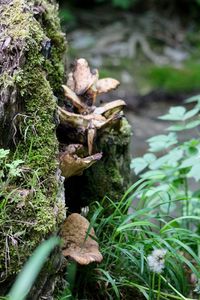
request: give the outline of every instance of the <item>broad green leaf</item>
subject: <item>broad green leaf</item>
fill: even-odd
[[[181,131],[186,129],[186,124],[175,124],[177,125],[173,125],[167,128],[166,130],[169,131]]]
[[[171,107],[168,114],[164,115],[160,117],[159,118],[159,119],[173,121],[178,121],[183,120],[184,115],[186,111],[186,108],[182,106],[177,106],[175,107]]]
[[[146,162],[151,163],[156,160],[156,156],[155,155],[151,153],[148,153],[143,156],[143,157]]]
[[[173,213],[171,212],[175,211],[176,207],[177,207],[175,203],[174,202],[171,202],[167,203],[161,204],[160,208],[162,212],[167,213],[165,214]]]
[[[190,171],[187,175],[187,177],[192,177],[197,181],[199,181],[200,179],[200,157],[197,164],[193,165]]]
[[[148,166],[148,163],[142,158],[136,158],[132,160],[131,164],[130,168],[131,167],[132,170],[133,168],[136,175],[138,174]]]
[[[200,120],[196,120],[192,121],[186,124],[186,129],[191,129],[196,127],[200,125]]]
[[[177,143],[177,137],[175,133],[170,133],[167,135],[158,135],[153,137],[149,139],[148,140],[149,146],[150,146],[149,150],[153,152],[156,152],[164,150]]]
[[[197,155],[195,155],[191,157],[184,160],[183,161],[181,165],[180,164],[179,168],[185,168],[190,167],[196,165],[199,161],[199,156]]]
[[[41,269],[46,260],[50,253],[54,248],[55,246],[59,244],[60,239],[55,237],[53,237],[48,240],[43,242],[33,253],[32,255],[28,260],[24,267],[17,277],[17,278],[8,295],[8,300],[21,300],[25,299],[31,288]]]
[[[193,96],[185,100],[185,103],[199,102],[200,102],[200,95],[196,95],[194,96]]]
[[[169,154],[163,156],[156,160],[150,164],[150,169],[154,170],[159,168],[165,165],[168,166],[175,166],[178,161],[183,157],[183,151],[184,150],[175,148],[169,152]]]
[[[167,128],[166,130],[169,131],[179,131],[188,130],[196,127],[200,125],[200,120],[194,120],[190,122],[185,124],[183,123],[184,124],[179,124],[173,125]]]
[[[191,110],[185,113],[184,117],[183,115],[183,120],[186,120],[194,116],[199,112],[199,108],[195,107],[197,108],[194,108]]]
[[[142,158],[139,158],[139,157],[132,160],[131,165],[131,169],[134,169],[134,171],[136,175],[140,173],[143,170],[152,162],[156,160],[156,156],[154,154],[149,153],[145,154]]]

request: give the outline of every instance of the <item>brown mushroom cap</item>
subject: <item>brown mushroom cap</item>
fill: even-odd
[[[77,114],[67,111],[64,109],[58,106],[58,113],[61,124],[69,124],[75,128],[82,127],[83,129],[87,129],[91,121],[93,121],[96,125],[96,127],[99,127],[106,122],[106,118],[103,116],[99,114],[92,114],[85,115]]]
[[[95,233],[93,228],[91,228],[88,234],[88,229],[90,224],[86,218],[77,213],[73,213],[67,218],[61,228],[60,235],[63,239],[64,243],[62,252],[64,256],[71,258],[77,262],[82,265],[86,265],[93,262],[101,262],[103,258],[99,250],[99,246],[97,242],[96,243],[96,238]]]
[[[62,176],[63,176],[66,178],[68,178],[74,176],[82,175],[82,172],[96,162],[102,158],[102,153],[97,153],[93,155],[86,157],[83,158],[79,157],[75,154],[69,153],[67,150],[60,155],[60,168]]]
[[[106,93],[117,88],[119,86],[120,82],[118,80],[111,78],[105,78],[98,80],[96,83],[96,89],[98,94],[105,93]]]
[[[64,94],[66,98],[70,100],[73,105],[77,108],[80,113],[83,112],[87,112],[87,107],[82,101],[81,103],[81,99],[68,87],[69,86],[63,85],[62,86],[64,90]]]
[[[74,91],[77,95],[82,95],[97,81],[99,76],[98,72],[99,71],[95,69],[91,71],[87,61],[83,58],[79,58],[81,59],[77,59],[75,64],[74,69],[69,75],[67,83],[68,87]]]
[[[118,99],[120,100],[117,100],[107,103],[102,106],[95,108],[94,112],[92,113],[97,114],[98,114],[102,115],[107,118],[119,113],[119,112],[123,110],[123,109],[126,105],[126,103],[122,100]]]

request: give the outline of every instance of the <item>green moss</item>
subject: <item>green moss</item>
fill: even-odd
[[[23,106],[23,110],[18,119],[21,137],[15,154],[15,158],[19,158],[24,160],[25,169],[24,174],[20,181],[15,182],[15,189],[24,188],[33,190],[32,195],[22,206],[18,201],[16,197],[4,193],[7,203],[1,221],[1,236],[0,245],[2,250],[0,256],[0,268],[2,279],[6,278],[10,275],[18,272],[24,262],[39,242],[49,234],[56,231],[61,220],[60,215],[55,213],[55,208],[58,207],[56,198],[58,190],[57,178],[56,180],[58,145],[55,132],[56,126],[56,100],[55,95],[59,94],[61,83],[63,82],[64,72],[62,57],[65,50],[65,43],[63,34],[60,31],[59,21],[57,17],[57,8],[49,1],[43,1],[42,4],[46,12],[36,20],[29,9],[24,9],[29,4],[34,6],[34,1],[13,0],[13,6],[8,7],[5,11],[5,15],[8,28],[7,33],[21,45],[25,45],[26,49],[26,55],[25,62],[21,69],[18,68],[12,75],[4,73],[0,80],[4,86],[16,86],[21,101]],[[42,44],[46,39],[51,40],[51,52],[49,57],[45,57],[42,52]],[[9,257],[7,257],[7,251],[9,251]]]
[[[95,152],[100,151],[103,153],[103,158],[91,167],[85,171],[82,177],[82,181],[84,181],[84,186],[80,193],[80,199],[86,204],[96,201],[101,201],[106,196],[114,201],[118,201],[122,197],[124,193],[127,189],[130,183],[130,156],[129,147],[131,132],[130,126],[125,118],[120,122],[119,127],[107,131],[102,136],[97,139],[96,148]]]

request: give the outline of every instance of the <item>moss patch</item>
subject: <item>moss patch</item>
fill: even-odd
[[[95,201],[101,201],[105,196],[109,197],[113,201],[118,201],[122,197],[124,193],[130,185],[130,155],[129,146],[131,133],[131,129],[126,119],[122,119],[120,123],[118,128],[109,130],[97,139],[96,147],[96,151],[102,151],[103,155],[102,159],[85,171],[81,179],[84,185],[80,192],[80,197],[81,201],[87,205]]]

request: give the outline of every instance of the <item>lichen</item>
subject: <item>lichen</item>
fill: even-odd
[[[7,200],[7,204],[3,212],[1,223],[1,233],[0,246],[2,250],[0,256],[0,266],[1,280],[7,279],[9,275],[17,273],[24,262],[38,244],[50,233],[55,232],[62,220],[63,214],[55,211],[64,208],[57,204],[58,182],[56,175],[58,164],[57,158],[58,150],[58,144],[55,133],[56,125],[56,99],[55,95],[59,94],[64,75],[64,70],[62,58],[66,48],[64,37],[60,30],[59,21],[57,15],[57,7],[50,1],[36,1],[14,0],[5,9],[1,17],[5,20],[6,26],[5,34],[12,38],[12,43],[18,42],[22,47],[19,51],[23,54],[23,62],[19,64],[13,72],[9,73],[4,72],[0,79],[1,87],[2,91],[5,86],[15,86],[17,91],[17,98],[22,104],[22,108],[16,116],[17,123],[16,125],[19,129],[20,136],[18,139],[17,151],[13,155],[17,158],[24,160],[24,167],[23,176],[20,181],[15,182],[15,188],[24,188],[33,190],[33,195],[24,205],[20,205],[14,196],[4,195]],[[43,43],[46,40],[51,41],[51,49],[49,57],[45,57],[42,51]],[[43,12],[35,16],[33,8],[41,4]]]

